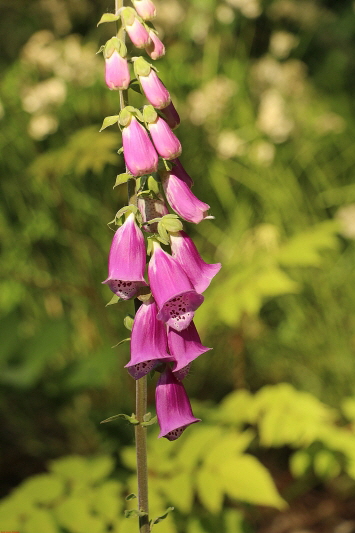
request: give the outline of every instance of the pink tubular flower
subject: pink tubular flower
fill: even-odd
[[[163,250],[161,248],[158,242],[153,241],[153,253],[148,266],[148,273],[151,290],[159,310],[157,318],[176,330],[181,331],[189,326],[193,318],[195,310],[202,304],[204,297],[196,292],[186,274],[178,262]]]
[[[164,360],[171,360],[171,356],[167,351],[167,334],[165,325],[160,321],[157,320],[157,307],[155,301],[151,298],[148,302],[143,302],[136,313],[133,325],[131,337],[131,358],[129,362],[125,367],[134,379],[138,379],[150,372],[159,363]]]
[[[157,382],[156,391],[156,409],[158,421],[160,428],[159,437],[164,437],[171,441],[176,440],[189,425],[200,421],[200,419],[194,417],[188,397],[182,383],[176,379],[168,365]]]
[[[192,321],[188,327],[180,332],[176,331],[173,329],[169,328],[168,333],[168,345],[170,353],[174,359],[173,374],[179,379],[183,379],[187,373],[191,362],[202,354],[211,349],[202,345],[197,331],[193,321]]]
[[[166,122],[162,118],[158,116],[154,122],[148,124],[148,128],[152,138],[155,147],[159,155],[163,158],[169,160],[177,158],[181,153],[182,150],[180,142],[173,132],[171,130]]]
[[[133,115],[128,125],[123,128],[122,135],[122,139],[126,166],[133,176],[140,176],[151,173],[156,171],[158,166],[158,156],[146,130],[137,120]]]
[[[180,217],[189,222],[197,224],[205,218],[214,218],[206,215],[210,207],[209,205],[199,200],[192,192],[186,182],[178,175],[179,171],[174,166],[171,171],[162,172],[161,177],[166,197],[171,207]]]
[[[147,99],[154,107],[158,109],[165,108],[170,102],[170,96],[169,92],[164,85],[157,75],[154,69],[152,68],[147,76],[141,75],[138,76],[140,82],[145,95]]]
[[[190,190],[193,185],[193,181],[191,177],[187,173],[183,166],[179,160],[180,159],[174,159],[176,160],[172,160],[173,165],[173,173],[181,180],[186,183],[186,185],[190,188]]]
[[[124,90],[128,88],[130,81],[130,76],[127,59],[121,56],[117,50],[114,50],[110,57],[105,59],[105,81],[107,86],[111,89],[120,90]]]
[[[147,45],[145,49],[147,53],[150,57],[151,59],[156,60],[164,56],[165,52],[165,46],[153,30],[149,29],[149,36],[151,40],[150,44]]]
[[[144,48],[150,44],[151,39],[147,30],[143,24],[139,21],[133,8],[125,7],[121,12],[121,18],[123,25],[129,36],[133,44],[138,48]]]
[[[201,258],[193,241],[184,231],[182,231],[170,235],[172,255],[182,267],[192,283],[195,289],[199,294],[206,290],[214,276],[218,273],[221,267],[221,263],[213,264],[208,264]]]
[[[170,102],[170,104],[165,107],[161,110],[161,112],[164,116],[164,118],[169,126],[172,130],[176,129],[180,124],[180,119],[179,115],[174,106],[172,102]]]
[[[159,193],[158,198],[150,198],[138,197],[137,206],[142,216],[143,223],[153,219],[161,217],[169,213],[168,209],[163,199]],[[153,233],[157,233],[157,223],[152,224],[143,224],[143,229],[148,232]]]
[[[148,286],[144,279],[146,252],[143,234],[137,226],[135,221],[135,217],[132,212],[127,218],[123,225],[115,232],[111,246],[108,263],[108,269],[109,273],[108,277],[103,283],[108,285],[111,290],[122,299],[126,300],[134,297],[141,286]]]
[[[134,6],[139,16],[143,18],[145,20],[150,20],[156,17],[156,8],[152,1],[150,0],[132,0]]]

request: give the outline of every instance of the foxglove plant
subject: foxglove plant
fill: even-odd
[[[152,0],[132,0],[132,6],[124,6],[124,0],[115,0],[115,14],[105,13],[99,23],[117,21],[119,31],[102,48],[106,64],[105,79],[108,87],[119,91],[120,110],[117,115],[106,117],[101,130],[117,123],[122,133],[122,149],[126,171],[117,177],[115,186],[124,183],[128,185],[128,205],[118,211],[113,222],[119,226],[114,234],[109,254],[108,277],[104,282],[115,294],[114,298],[125,300],[134,298],[136,313],[133,321],[130,341],[131,357],[125,367],[136,382],[136,414],[128,418],[135,426],[137,459],[139,532],[149,533],[146,443],[146,426],[152,422],[146,412],[147,374],[152,371],[160,373],[156,388],[156,411],[160,430],[159,437],[176,440],[188,426],[201,421],[193,415],[190,403],[182,382],[195,359],[210,349],[202,344],[193,320],[195,312],[204,301],[203,293],[221,268],[221,264],[208,264],[201,258],[193,241],[183,229],[182,219],[195,224],[212,217],[208,215],[209,205],[198,199],[192,192],[193,181],[178,159],[182,150],[181,143],[172,130],[179,126],[180,118],[167,88],[157,74],[156,68],[145,58],[134,52],[132,57],[126,52],[133,47],[143,50],[154,61],[165,54],[165,49],[151,22],[157,12]],[[148,103],[138,110],[128,104],[128,88],[136,88],[138,82]],[[134,71],[135,79],[131,80],[130,70]],[[147,254],[149,259],[145,278]],[[131,45],[125,40],[128,35]]]

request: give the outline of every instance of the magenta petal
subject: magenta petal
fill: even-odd
[[[163,360],[171,360],[171,356],[167,351],[167,338],[166,327],[162,322],[157,320],[157,308],[155,300],[151,299],[147,302],[143,302],[136,313],[131,334],[131,358],[129,362],[125,367],[134,379],[138,379],[150,372],[153,368]]]
[[[182,379],[181,375],[175,373],[181,371],[200,355],[211,349],[202,345],[200,339],[200,338],[193,321],[192,321],[188,327],[180,332],[174,330],[169,328],[168,335],[168,344],[170,353],[174,359],[173,371],[177,378]],[[188,368],[185,374],[188,372]]]
[[[168,365],[165,370],[161,375],[157,383],[156,390],[156,409],[158,421],[160,428],[159,437],[164,437],[171,441],[176,440],[189,425],[200,421],[200,419],[194,417],[188,397],[182,383],[176,379]]]
[[[122,131],[122,139],[126,166],[133,176],[140,176],[154,172],[157,170],[158,162],[158,155],[152,143],[146,130],[137,120],[133,115],[130,122]]]
[[[147,54],[152,58],[150,59],[156,60],[163,56],[165,53],[165,46],[156,34],[156,33],[151,30],[149,30],[149,34],[151,41],[146,48],[145,47]]]
[[[170,102],[170,96],[169,92],[166,88],[153,69],[152,68],[147,76],[139,75],[139,80],[141,84],[142,88],[147,99],[154,107],[158,109],[165,108]]]
[[[173,132],[171,130],[165,120],[158,116],[155,122],[148,124],[148,128],[152,138],[155,147],[158,153],[162,158],[170,160],[170,159],[174,159],[180,155],[182,150],[180,142]]]
[[[180,122],[180,117],[174,106],[172,102],[170,102],[170,104],[165,107],[161,110],[167,123],[172,130],[173,130],[179,126]]]
[[[127,89],[129,85],[130,81],[130,76],[127,59],[123,58],[118,52],[117,50],[114,50],[111,56],[105,59],[105,80],[107,85],[110,89],[123,90]]]
[[[170,235],[171,243],[172,257],[174,257],[182,267],[192,283],[195,289],[199,294],[206,290],[214,276],[218,273],[221,267],[221,263],[213,264],[209,264],[204,261],[199,254],[195,245],[191,238],[185,233],[185,232],[181,231],[178,233]]]
[[[176,176],[181,180],[186,183],[186,185],[190,188],[190,190],[193,185],[193,181],[189,174],[186,171],[178,158],[172,161],[173,165],[173,169],[172,170],[175,176]]]
[[[125,300],[134,297],[138,291],[140,287],[147,285],[144,278],[146,254],[144,238],[142,233],[135,223],[135,217],[132,212],[127,218],[125,222],[115,233],[110,249],[108,265],[108,277],[103,283],[107,284],[111,290],[121,298]]]
[[[172,209],[183,219],[197,224],[207,217],[208,219],[207,213],[210,207],[209,205],[199,200],[192,192],[186,182],[177,175],[178,173],[173,166],[171,171],[162,173],[162,182],[167,199]]]
[[[157,303],[159,311],[157,318],[176,330],[180,331],[188,327],[194,315],[194,311],[202,304],[204,297],[195,291],[189,279],[184,271],[177,261],[159,247],[158,243],[154,243],[154,252],[150,260],[148,267],[148,275],[152,293]]]

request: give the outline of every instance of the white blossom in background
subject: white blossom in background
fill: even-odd
[[[279,59],[286,59],[289,55],[293,48],[297,47],[299,40],[296,36],[289,32],[283,31],[276,31],[271,35],[269,47],[270,53]]]
[[[245,17],[250,18],[256,18],[261,14],[262,10],[258,0],[227,0],[227,3],[232,6],[239,10]]]
[[[351,239],[355,239],[355,205],[354,203],[340,208],[337,212],[335,216],[340,222],[341,226],[340,233],[345,237]]]
[[[257,121],[257,125],[261,131],[270,137],[273,142],[277,143],[281,143],[287,140],[292,132],[294,127],[294,122],[287,114],[285,101],[280,92],[274,89],[269,89],[263,93],[260,103]]]

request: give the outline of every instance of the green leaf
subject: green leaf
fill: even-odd
[[[127,183],[128,180],[132,178],[132,175],[131,175],[127,173],[123,173],[118,175],[117,175],[115,184],[113,188],[117,187],[117,186],[122,184]]]
[[[124,514],[126,518],[139,517],[147,516],[148,514],[148,513],[141,511],[140,511],[136,509],[131,509],[133,510],[125,510]]]
[[[296,478],[301,477],[306,473],[309,468],[311,464],[311,458],[308,452],[304,450],[297,450],[290,458],[289,462],[291,474]]]
[[[102,425],[102,423],[106,423],[122,418],[126,420],[135,425],[139,424],[139,422],[133,413],[131,416],[130,416],[126,414],[119,414],[110,417],[100,422]]]
[[[151,526],[151,527],[156,524],[166,519],[170,512],[171,513],[174,509],[174,507],[168,507],[164,514],[158,517],[150,522]]]
[[[148,426],[150,426],[156,423],[157,423],[157,417],[155,416],[150,419],[150,420],[142,422],[141,425],[145,427]]]
[[[97,26],[103,23],[112,22],[114,22],[120,19],[120,15],[117,15],[113,13],[107,13],[103,14],[99,22],[98,22]]]
[[[112,480],[107,480],[104,484],[94,488],[90,499],[93,512],[108,521],[115,521],[121,512],[122,511],[123,503],[121,494],[122,486],[118,481]]]
[[[61,502],[54,510],[55,516],[61,526],[70,532],[81,533],[88,533],[89,531],[95,533],[100,533],[105,530],[104,521],[101,517],[95,516],[92,513],[89,499],[84,496],[72,496]],[[36,532],[43,531],[47,531],[39,528]]]
[[[315,456],[313,465],[315,474],[322,479],[331,479],[335,477],[340,474],[341,468],[339,463],[332,452],[324,449],[318,451]]]
[[[111,299],[106,305],[105,307],[118,303],[121,299],[120,298],[118,295],[114,294]]]
[[[287,503],[281,498],[267,469],[253,456],[246,454],[242,454],[233,458],[229,457],[225,461],[222,455],[218,467],[218,478],[226,493],[229,497],[249,503],[260,505],[272,506],[278,509],[283,509],[287,507]]]
[[[168,482],[161,483],[161,492],[165,495],[167,500],[172,503],[183,513],[189,513],[191,510],[193,502],[193,490],[192,486],[190,473],[184,471],[169,478]]]
[[[59,529],[51,513],[45,510],[41,509],[33,509],[30,515],[26,521],[23,531],[26,533],[36,533],[40,532],[53,533],[59,533]]]
[[[210,469],[201,467],[197,472],[196,481],[197,494],[203,506],[210,512],[214,514],[220,512],[222,508],[224,497],[223,487],[219,483],[218,476]]]
[[[123,323],[124,323],[125,328],[129,330],[130,331],[132,331],[134,321],[134,317],[130,316],[132,315],[127,315],[124,319]]]
[[[51,474],[45,473],[33,476],[24,481],[19,488],[19,493],[30,501],[38,503],[51,503],[62,495],[65,489],[63,480]]]
[[[99,131],[100,132],[104,130],[104,129],[117,123],[118,123],[119,115],[114,115],[112,116],[107,116],[103,121],[103,123]]]
[[[115,345],[111,347],[114,348],[115,348],[126,342],[130,341],[131,340],[130,336],[129,338],[126,338],[122,340],[118,343]]]
[[[134,499],[138,498],[137,497],[137,495],[133,493],[130,493],[129,495],[125,497],[125,500],[128,501]]]

